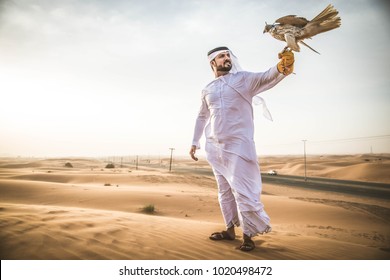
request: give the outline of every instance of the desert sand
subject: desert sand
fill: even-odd
[[[218,204],[216,184],[212,174],[198,171],[209,168],[207,162],[203,160],[196,162],[186,159],[175,159],[171,173],[167,166],[168,159],[149,160],[137,167],[132,163],[116,164],[116,168],[105,168],[107,163],[102,160],[69,158],[55,159],[45,159],[1,158],[0,163],[0,253],[2,260],[38,259],[137,260],[166,259],[175,260],[248,259],[291,260],[327,260],[390,259],[390,203],[388,199],[357,197],[350,195],[318,191],[264,183],[262,199],[272,223],[272,232],[254,238],[256,249],[250,252],[243,252],[237,249],[242,241],[240,228],[236,231],[237,239],[233,241],[212,241],[208,238],[211,233],[225,228]],[[311,164],[307,175],[313,176],[386,183],[390,183],[390,157],[385,155],[356,155],[352,156],[321,156],[308,158]],[[275,169],[281,174],[302,175],[303,165],[300,157],[265,157],[260,160],[262,170]],[[154,213],[148,213],[143,208],[154,205]],[[74,167],[64,167],[68,161]]]

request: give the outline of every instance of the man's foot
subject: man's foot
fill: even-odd
[[[248,236],[244,234],[244,240],[242,244],[240,245],[239,249],[242,251],[253,251],[251,250],[255,249],[255,244],[252,239]]]
[[[211,234],[209,238],[212,240],[216,240],[214,241],[221,240],[234,240],[235,238],[235,237],[230,235],[227,231],[222,231],[220,232],[215,232]]]

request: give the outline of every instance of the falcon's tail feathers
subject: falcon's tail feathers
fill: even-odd
[[[338,12],[334,7],[333,5],[329,4],[323,11],[311,20],[311,22],[318,21],[322,22],[323,21],[328,20],[334,17],[338,14]]]
[[[298,42],[302,44],[305,46],[318,54],[321,54],[319,52],[314,49],[304,42],[302,41]]]
[[[305,31],[305,35],[306,34],[312,37],[312,36],[340,27],[341,23],[341,18],[337,16],[338,12],[332,5],[328,5],[323,11],[314,18],[304,27]]]

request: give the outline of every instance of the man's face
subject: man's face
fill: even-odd
[[[217,71],[229,72],[231,70],[232,66],[232,62],[230,57],[230,53],[228,51],[220,53],[216,56],[212,63],[216,70]]]

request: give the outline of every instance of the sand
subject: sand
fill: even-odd
[[[268,184],[264,183],[262,200],[271,218],[273,232],[253,238],[257,248],[250,252],[241,252],[237,248],[242,241],[240,228],[236,231],[237,239],[233,241],[211,241],[208,237],[211,233],[225,228],[217,200],[217,193],[214,176],[198,171],[208,166],[205,161],[176,160],[171,173],[162,159],[157,164],[141,165],[137,168],[132,164],[126,164],[121,168],[106,169],[104,161],[96,159],[41,159],[1,158],[0,163],[0,254],[2,260],[39,259],[60,260],[77,259],[98,260],[102,259],[125,260],[195,260],[253,259],[284,260],[294,259],[303,260],[337,260],[344,259],[353,260],[390,259],[390,202],[385,199],[375,199]],[[389,183],[390,158],[382,155],[372,156],[355,156],[311,157],[311,176]],[[260,160],[263,170],[277,169],[279,173],[301,175],[303,162],[298,158],[268,157]],[[156,210],[152,213],[146,213],[142,208],[152,204]],[[65,162],[70,162],[74,168],[65,167]]]

